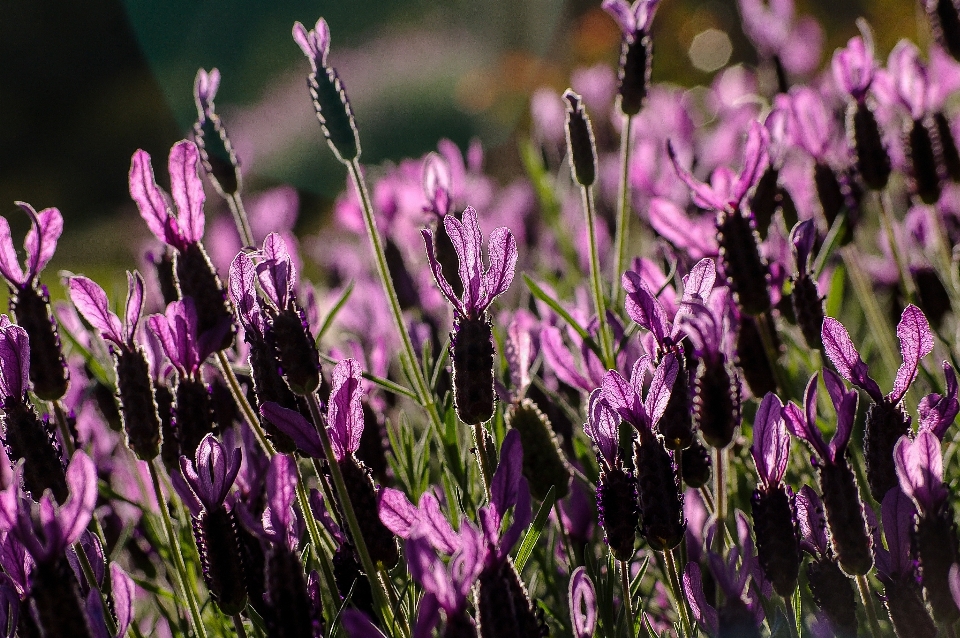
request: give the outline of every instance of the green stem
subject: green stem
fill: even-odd
[[[791,638],[799,638],[799,628],[797,623],[798,619],[792,601],[792,596],[782,596],[783,600],[788,622],[787,622],[790,632]]]
[[[600,276],[600,271],[595,228],[595,215],[592,188],[588,186],[582,186],[581,190],[588,235],[590,267],[591,285],[594,307],[598,322],[598,330],[601,353],[605,367],[614,368],[614,360],[609,332],[606,320],[606,312]]]
[[[260,424],[260,420],[256,412],[250,404],[237,379],[228,360],[222,351],[218,351],[217,356],[220,370],[227,382],[234,400],[239,406],[260,444],[268,456],[273,456],[277,452],[268,439]]]
[[[245,248],[255,248],[255,240],[252,233],[244,206],[239,191],[226,196],[226,200],[233,215],[236,227]]]
[[[881,638],[883,635],[881,631],[877,617],[873,599],[869,584],[865,575],[857,575],[856,579],[859,591],[866,610],[871,632],[874,638]]]
[[[91,564],[80,542],[76,541],[73,546],[80,562],[82,571],[89,587],[97,592],[106,625],[110,635],[116,635],[117,631],[117,627],[107,607],[103,593],[97,581]]]
[[[377,229],[368,191],[357,158],[346,164],[359,196],[367,233],[370,241],[379,277],[389,304],[395,327],[401,340],[403,350],[408,361],[407,370],[408,377],[413,381],[419,402],[426,412],[435,432],[439,433],[443,429],[440,417],[431,391],[427,383],[405,324],[393,282],[389,272],[381,238]]]
[[[473,432],[477,457],[485,492],[488,499],[491,497],[491,481],[492,479],[490,461],[487,452],[486,437],[481,423],[473,424]]]
[[[68,459],[72,457],[75,450],[74,442],[65,413],[60,400],[55,400],[51,402],[56,421],[64,443],[66,454]]]
[[[726,448],[715,448],[714,474],[715,480],[714,491],[715,513],[718,526],[715,537],[715,551],[721,554],[724,547],[727,511],[726,494],[726,483],[725,470],[724,466],[726,457]]]
[[[242,619],[239,613],[232,616],[233,623],[237,633],[238,638],[246,638],[247,636],[243,623]]]
[[[620,565],[622,602],[630,631],[630,636],[635,636],[634,614],[629,583],[629,563],[625,560],[620,560]]]
[[[314,392],[305,396],[328,463],[331,475],[349,531],[361,560],[361,564],[368,577],[376,604],[380,611],[385,627],[392,627],[394,621],[388,594],[385,590],[386,586],[377,576],[379,572],[370,555],[351,501],[350,494],[346,486],[325,427],[318,400]],[[400,628],[406,635],[406,627]]]
[[[680,616],[685,636],[692,638],[693,635],[689,615],[687,608],[686,598],[683,594],[676,565],[673,555],[672,550],[664,550],[663,552],[673,594]]]
[[[337,590],[333,567],[328,556],[324,551],[317,523],[309,504],[309,499],[301,472],[297,467],[298,481],[296,489],[298,502],[306,522],[308,534],[318,559],[325,584],[325,588],[321,588],[321,594],[324,598],[324,608],[329,615],[328,621],[332,621],[339,601],[335,600],[331,595]]]
[[[896,350],[887,320],[877,302],[876,295],[861,263],[855,247],[850,245],[841,249],[841,255],[847,266],[846,270],[854,287],[858,299],[864,311],[866,319],[874,340],[878,343],[885,366],[892,371],[900,366],[900,357]]]
[[[891,252],[894,258],[903,290],[908,303],[916,303],[916,290],[914,282],[902,254],[894,232],[894,222],[889,195],[886,191],[878,192],[881,212],[881,221],[890,246]]]
[[[629,233],[629,203],[628,199],[629,189],[629,163],[632,147],[631,141],[632,135],[633,115],[627,115],[621,134],[621,148],[620,155],[621,169],[617,205],[617,219],[615,243],[615,255],[611,297],[613,307],[619,309],[622,302],[624,292],[620,282],[621,276],[625,267],[627,241]]]
[[[206,638],[207,634],[202,620],[198,603],[195,594],[190,584],[180,546],[174,532],[165,501],[162,494],[155,458],[147,462],[154,490],[166,533],[170,551],[173,556],[179,584],[188,603],[189,610],[195,633],[200,638]]]

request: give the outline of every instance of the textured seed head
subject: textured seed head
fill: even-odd
[[[65,557],[61,556],[50,561],[36,564],[30,576],[30,589],[33,600],[37,623],[44,636],[66,636],[78,638],[92,637],[94,635],[84,612],[85,605],[81,595],[78,582]]]
[[[949,121],[942,111],[933,114],[933,121],[941,144],[943,168],[950,179],[955,182],[960,181],[960,152],[957,147],[955,138],[952,132]]]
[[[852,580],[841,570],[838,563],[830,557],[810,562],[807,567],[807,580],[815,603],[827,617],[833,630],[842,638],[856,638],[858,625],[856,614],[856,603]]]
[[[559,447],[550,422],[531,400],[525,399],[511,405],[506,414],[506,424],[519,432],[523,449],[523,475],[527,478],[532,495],[539,500],[543,500],[552,485],[555,489],[555,499],[562,499],[569,493],[572,471]]]
[[[793,494],[789,487],[775,486],[765,490],[758,489],[754,491],[751,501],[753,520],[759,561],[765,576],[771,583],[778,594],[785,597],[791,595],[797,584],[801,559],[799,540],[799,530],[794,511]]]
[[[231,329],[226,332],[218,349],[224,349],[232,345],[234,333],[233,324],[234,312],[223,285],[203,247],[198,243],[191,243],[184,250],[177,253],[175,261],[176,279],[180,298],[192,297],[196,305],[198,334],[202,334],[209,330],[217,328],[225,323],[230,325]]]
[[[181,379],[176,388],[174,412],[174,421],[180,444],[180,453],[190,458],[194,458],[197,448],[204,437],[214,431],[214,425],[212,405],[209,393],[205,385],[200,381],[189,379]]]
[[[97,381],[93,381],[91,385],[91,393],[99,411],[104,420],[113,431],[121,431],[123,427],[122,422],[122,418],[118,404],[117,398],[111,388]]]
[[[652,71],[653,49],[651,37],[641,31],[636,33],[631,43],[627,38],[622,40],[620,60],[618,75],[619,79],[618,91],[620,98],[620,110],[627,115],[637,115],[643,107],[649,90]]]
[[[596,178],[596,147],[589,117],[584,110],[582,100],[579,95],[568,89],[564,94],[567,105],[566,131],[568,151],[570,155],[572,172],[574,180],[584,186],[591,186]]]
[[[476,320],[456,315],[451,335],[450,348],[453,372],[454,400],[458,416],[464,423],[472,425],[485,422],[493,416],[494,404],[493,364],[495,352],[489,315],[485,312]]]
[[[884,593],[885,603],[895,632],[898,638],[925,638],[936,635],[937,628],[924,602],[922,592],[919,584],[912,574],[884,584]]]
[[[311,607],[302,566],[297,555],[280,542],[270,547],[266,557],[265,577],[268,612],[264,619],[267,623],[268,633],[272,638],[307,638],[313,636],[313,622],[310,612]]]
[[[257,406],[269,402],[273,402],[287,409],[298,410],[297,399],[280,374],[274,349],[262,338],[249,331],[246,334],[246,340],[250,347],[248,360],[250,365]],[[296,446],[292,439],[265,417],[263,423],[266,434],[278,451],[289,454],[296,450]]]
[[[839,458],[837,463],[826,463],[819,466],[819,479],[825,513],[833,550],[837,557],[839,563],[845,572],[852,575],[862,575],[867,573],[873,565],[872,539],[867,529],[863,507],[855,477],[845,460]]]
[[[301,310],[294,308],[287,308],[273,317],[271,328],[268,332],[267,339],[275,349],[281,372],[293,394],[304,396],[316,390],[320,383],[320,369],[319,354],[315,342],[310,333],[306,319]]]
[[[545,635],[525,589],[510,560],[483,570],[480,576],[477,594],[477,612],[481,638],[537,638]]]
[[[768,332],[774,341],[773,346],[778,353],[781,345],[771,316],[767,316],[755,318],[747,316],[741,317],[737,338],[737,364],[743,373],[743,377],[754,396],[761,397],[770,392],[776,392],[777,388],[773,370],[765,348],[757,321],[764,320],[768,325]]]
[[[694,395],[693,402],[695,420],[706,444],[719,449],[728,446],[740,421],[740,392],[738,380],[732,367],[722,356],[701,358],[694,380]]]
[[[250,604],[262,617],[266,618],[268,614],[268,607],[265,598],[265,580],[266,558],[263,548],[263,541],[240,525],[236,529],[243,570],[244,585],[248,594],[248,600]]]
[[[597,501],[600,525],[604,530],[606,543],[617,560],[630,560],[635,552],[634,545],[640,516],[636,478],[618,468],[613,469],[600,475],[597,488]]]
[[[911,418],[900,407],[884,401],[870,406],[866,415],[864,442],[864,457],[867,479],[871,495],[877,502],[881,502],[883,498],[890,489],[898,485],[893,454],[894,448],[899,438],[908,432]]]
[[[389,569],[397,563],[399,556],[396,538],[393,534],[380,520],[376,491],[368,470],[360,465],[352,455],[347,455],[338,463],[364,540],[373,563],[381,562]]]
[[[819,293],[816,281],[806,273],[800,273],[794,280],[794,285],[791,297],[791,302],[796,320],[806,343],[810,348],[822,350],[823,346],[821,334],[823,321],[825,315],[823,307],[823,299]]]
[[[154,389],[147,362],[141,348],[133,350],[124,349],[115,353],[117,380],[123,425],[127,438],[127,444],[140,460],[151,460],[160,453],[161,433],[161,424],[154,396]]]
[[[156,269],[156,273],[164,305],[168,305],[173,302],[179,299],[179,292],[177,284],[175,269],[175,259],[174,254],[171,249],[167,248],[156,258],[154,264]]]
[[[753,194],[749,202],[749,208],[753,215],[758,234],[762,239],[766,238],[768,229],[773,216],[780,205],[783,191],[778,185],[779,171],[771,164],[766,169],[758,181]]]
[[[709,452],[699,439],[694,440],[692,445],[681,452],[682,465],[681,469],[683,481],[687,486],[696,489],[705,485],[710,481],[712,464]]]
[[[67,390],[68,373],[65,360],[62,353],[61,344],[56,321],[51,311],[49,294],[45,286],[33,284],[22,288],[11,289],[10,310],[16,321],[28,334],[30,345],[30,366],[29,375],[34,394],[41,399],[50,401],[62,398]]]
[[[719,256],[724,274],[731,291],[735,293],[738,305],[742,313],[753,316],[761,314],[770,308],[771,302],[768,285],[768,267],[759,250],[759,237],[753,225],[752,219],[737,212],[730,213],[718,212],[717,236],[720,249]]]
[[[846,202],[840,183],[834,170],[829,166],[821,162],[817,162],[814,167],[814,182],[817,194],[827,225],[832,226],[840,212],[844,209]]]
[[[181,447],[178,433],[173,417],[174,413],[173,404],[174,399],[173,394],[166,385],[156,384],[154,388],[154,396],[161,425],[161,441],[160,456],[165,468],[170,472],[180,471],[179,460]]]
[[[856,158],[856,166],[866,186],[873,190],[881,190],[886,187],[891,171],[890,159],[883,141],[878,123],[872,110],[865,100],[860,102],[852,102],[847,112],[847,129],[850,145],[854,150]]]
[[[24,461],[22,477],[24,488],[35,500],[39,500],[45,490],[50,489],[58,503],[63,503],[68,495],[68,487],[66,481],[61,449],[52,427],[41,419],[31,405],[18,397],[10,396],[3,400],[4,443],[11,462]]]
[[[641,437],[640,443],[636,448],[637,488],[640,513],[641,517],[640,532],[652,549],[660,551],[670,551],[683,540],[686,529],[686,522],[683,512],[683,499],[676,481],[673,463],[669,453],[657,437],[645,432]]]
[[[375,616],[373,599],[369,581],[362,571],[361,566],[356,557],[355,550],[351,544],[342,544],[333,555],[333,574],[340,597],[344,600],[350,599],[350,603],[366,613],[371,617]]]
[[[687,369],[686,360],[682,355],[677,358],[679,367],[666,408],[659,422],[658,427],[666,448],[673,450],[680,450],[688,448],[694,442],[694,433],[693,412],[691,404],[690,374]]]
[[[920,575],[924,593],[937,622],[949,625],[960,619],[960,613],[951,595],[949,583],[949,569],[955,563],[960,562],[960,550],[956,525],[952,506],[947,500],[937,512],[927,514],[918,518],[912,540],[914,555],[918,557]]]
[[[193,528],[205,583],[222,613],[229,616],[239,613],[246,607],[247,593],[245,585],[245,572],[239,542],[236,518],[222,506],[212,511],[203,510],[193,522]]]
[[[315,111],[329,145],[340,161],[346,163],[359,157],[360,153],[359,137],[353,113],[341,81],[334,68],[318,68],[317,73],[311,73],[308,79],[308,86],[314,102]]]

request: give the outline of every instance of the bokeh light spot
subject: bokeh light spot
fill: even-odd
[[[733,52],[733,47],[730,39],[726,32],[715,28],[709,28],[695,35],[690,45],[688,55],[694,67],[703,72],[714,72],[727,64]]]

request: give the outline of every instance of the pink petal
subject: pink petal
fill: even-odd
[[[817,91],[808,87],[800,87],[791,92],[792,100],[792,126],[791,133],[794,141],[810,154],[815,160],[823,160],[831,137],[829,133],[833,131],[833,121],[828,113],[821,94]]]
[[[558,328],[554,326],[545,326],[541,335],[541,347],[546,361],[558,379],[570,386],[588,392],[595,386],[583,376],[575,363],[574,358],[564,341]]]
[[[420,529],[429,539],[432,545],[443,553],[451,555],[459,549],[461,545],[460,539],[445,516],[440,509],[439,502],[434,494],[429,491],[422,495],[419,503],[420,519]]]
[[[299,450],[311,458],[319,459],[324,458],[324,453],[318,432],[312,423],[311,423],[297,411],[285,408],[271,401],[266,401],[260,408],[260,415],[267,420],[292,439]]]
[[[622,275],[621,283],[626,293],[625,308],[628,315],[633,321],[653,334],[658,344],[662,346],[669,329],[669,323],[662,305],[638,273],[627,271]]]
[[[0,217],[0,272],[7,280],[16,285],[22,285],[26,283],[26,278],[20,265],[16,250],[13,243],[9,224],[4,217]]]
[[[25,238],[26,260],[28,267],[27,276],[31,279],[36,278],[53,256],[55,252],[58,240],[63,231],[63,220],[59,211],[55,208],[44,209],[39,213],[35,213],[32,207],[23,202],[16,203],[30,216],[32,225]]]
[[[751,450],[759,477],[763,486],[775,486],[781,483],[786,470],[790,447],[790,439],[782,415],[783,407],[779,398],[771,392],[765,395],[754,419],[754,443]]]
[[[714,287],[716,279],[716,266],[714,261],[709,258],[704,258],[697,262],[687,275],[683,279],[683,292],[681,301],[688,301],[696,299],[702,301],[706,301],[709,297]]]
[[[575,638],[592,638],[596,627],[597,617],[597,604],[595,588],[583,565],[574,570],[569,583],[568,596],[571,618],[573,626],[573,631]]]
[[[690,561],[684,570],[682,578],[682,585],[693,616],[696,622],[704,632],[711,636],[716,635],[719,629],[719,618],[716,610],[707,600],[703,590],[700,566],[696,563]]]
[[[436,257],[434,247],[434,234],[432,230],[425,228],[421,230],[421,234],[424,239],[428,260],[436,282],[442,293],[453,306],[456,311],[461,315],[465,315],[465,310],[461,302],[452,288],[443,275],[442,268]]]
[[[675,354],[671,353],[666,354],[655,370],[645,401],[645,408],[652,428],[656,428],[666,409],[671,395],[673,386],[679,371],[679,363]]]
[[[585,433],[595,444],[608,467],[615,467],[618,452],[619,436],[619,425],[620,421],[615,412],[604,402],[601,389],[596,389],[590,395],[588,407],[588,418],[584,426]]]
[[[617,22],[624,36],[632,39],[637,29],[637,21],[630,3],[625,0],[604,0],[600,7],[605,11]]]
[[[81,276],[75,276],[68,279],[68,290],[71,298],[79,313],[96,329],[100,332],[104,339],[109,340],[122,347],[127,345],[123,335],[123,328],[119,317],[109,309],[109,302],[103,289],[97,284],[88,278]]]
[[[500,295],[508,289],[514,277],[518,257],[517,242],[510,230],[504,227],[499,227],[492,232],[489,241],[489,257],[490,265],[484,276],[484,286],[486,290],[486,297],[481,305],[486,306],[490,304],[496,296]]]
[[[603,376],[602,387],[603,399],[607,405],[619,414],[621,418],[638,428],[647,427],[645,411],[639,395],[632,385],[615,370],[610,370]]]
[[[522,477],[523,457],[523,450],[519,433],[512,429],[507,432],[501,445],[499,464],[491,482],[491,494],[490,501],[496,508],[497,512],[501,518],[508,509],[517,503],[519,484]]]
[[[378,511],[381,522],[392,532],[401,538],[407,539],[420,516],[419,510],[411,503],[403,492],[392,488],[385,487],[380,490],[378,497]]]
[[[136,592],[134,583],[130,576],[116,563],[110,563],[110,583],[114,606],[117,617],[117,631],[116,636],[125,636],[130,625],[134,618],[134,603]]]
[[[875,381],[869,377],[867,365],[863,362],[846,329],[840,322],[831,317],[826,317],[822,325],[822,338],[827,356],[833,363],[840,375],[850,382],[864,390],[878,403],[883,400],[883,395]]]
[[[826,461],[831,459],[830,452],[815,422],[816,414],[817,375],[815,373],[808,383],[804,395],[805,405],[808,413],[807,415],[793,402],[788,403],[783,409],[782,414],[788,431],[794,436],[803,440],[813,447],[816,454]],[[813,418],[809,416],[809,411],[813,411]]]
[[[457,220],[455,216],[449,215],[444,218],[444,226],[457,252],[459,263],[459,273],[463,284],[464,290],[462,297],[462,304],[465,315],[474,316],[474,312],[485,296],[484,284],[482,272],[481,247],[481,237],[477,215],[473,207],[468,206],[463,213],[463,222]]]
[[[177,221],[181,232],[181,239],[187,243],[195,243],[202,240],[204,229],[204,217],[203,208],[205,197],[202,181],[198,174],[199,152],[195,144],[187,140],[183,140],[174,145],[169,156],[168,167],[171,183],[171,192],[178,211]]]
[[[282,237],[276,233],[271,233],[265,238],[261,253],[262,261],[256,268],[260,284],[265,296],[272,301],[278,309],[285,309],[293,295],[296,278],[296,271],[290,254]]]
[[[331,441],[338,461],[357,450],[363,429],[363,418],[361,402],[361,388],[362,370],[360,364],[351,357],[337,362],[332,375],[330,401],[327,417]]]
[[[29,386],[29,372],[30,350],[29,338],[24,328],[9,322],[7,315],[0,315],[0,390],[6,396],[23,397]]]
[[[81,450],[77,450],[72,457],[66,472],[66,479],[70,492],[68,499],[61,508],[58,517],[64,540],[67,545],[71,544],[77,540],[90,522],[96,502],[98,490],[96,469],[93,462],[86,453]]]
[[[728,202],[724,198],[717,194],[711,186],[698,181],[692,175],[687,169],[681,167],[671,144],[668,141],[668,153],[671,161],[678,176],[688,187],[692,192],[694,203],[701,208],[717,211],[726,210]]]
[[[144,290],[145,286],[144,281],[139,272],[135,271],[131,273],[127,271],[128,291],[125,312],[125,327],[124,336],[129,343],[133,343],[133,341],[142,312],[144,303]]]
[[[152,166],[150,155],[142,150],[137,150],[132,157],[129,175],[129,191],[149,229],[162,242],[169,243],[168,228],[169,211],[166,198],[156,183]]]
[[[737,179],[731,197],[736,206],[759,179],[760,175],[765,169],[768,162],[767,148],[770,142],[768,130],[758,121],[754,120],[751,124],[748,133],[744,154],[744,166]]]
[[[897,328],[897,335],[900,341],[900,347],[903,358],[903,363],[898,370],[892,391],[887,395],[887,399],[894,404],[898,404],[916,376],[921,359],[932,351],[934,346],[933,336],[926,318],[920,309],[911,304],[906,307],[903,312]]]
[[[260,308],[256,288],[256,266],[250,256],[240,251],[236,256],[229,269],[228,288],[231,299],[236,307],[238,315],[246,330],[253,328],[262,334],[264,330],[264,320]]]

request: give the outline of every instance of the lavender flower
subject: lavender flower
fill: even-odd
[[[789,89],[789,74],[804,74],[814,69],[818,63],[824,35],[817,21],[807,15],[796,21],[794,0],[775,0],[767,4],[754,0],[739,0],[738,4],[744,31],[762,58],[772,61],[776,70],[779,92],[784,93]]]
[[[912,441],[906,436],[900,438],[894,451],[897,473],[902,491],[912,499],[917,508],[918,514],[914,530],[914,546],[923,588],[936,620],[941,623],[951,624],[960,618],[960,611],[949,594],[949,570],[951,565],[960,561],[960,546],[952,505],[949,501],[949,492],[943,481],[943,462],[939,439],[931,431],[923,431]]]
[[[821,335],[823,321],[825,316],[823,306],[824,298],[820,295],[811,265],[809,261],[816,238],[816,231],[813,220],[799,222],[791,231],[790,238],[797,267],[796,274],[792,277],[793,289],[791,300],[796,320],[806,343],[811,348],[823,350]]]
[[[754,443],[751,449],[760,484],[753,494],[751,501],[755,533],[757,541],[759,561],[765,575],[777,593],[785,597],[790,595],[796,587],[800,564],[799,533],[794,505],[794,496],[791,488],[783,483],[790,451],[790,437],[781,414],[782,404],[777,396],[769,392],[763,399],[754,421]]]
[[[960,411],[960,401],[958,401],[958,384],[956,374],[953,368],[947,361],[943,361],[942,366],[944,373],[946,389],[946,394],[931,393],[922,398],[918,406],[918,431],[930,431],[942,441],[947,431]]]
[[[221,78],[219,70],[215,68],[208,72],[202,68],[198,70],[194,85],[194,97],[198,114],[198,118],[193,127],[194,137],[204,169],[218,194],[225,199],[241,190],[241,173],[238,159],[222,122],[215,110],[213,101],[218,90]]]
[[[897,330],[903,362],[898,371],[891,391],[885,397],[873,379],[842,324],[834,318],[824,318],[822,334],[825,351],[841,376],[866,392],[874,402],[867,414],[864,442],[864,455],[868,482],[873,499],[881,502],[887,491],[898,483],[894,467],[893,450],[898,439],[908,431],[911,420],[900,404],[910,385],[916,377],[921,359],[932,351],[934,345],[933,336],[922,312],[915,305],[909,305],[903,311]]]
[[[196,169],[201,157],[195,144],[183,139],[172,147],[168,161],[172,195],[176,210],[169,208],[167,196],[156,183],[149,154],[139,149],[132,157],[129,178],[130,193],[147,225],[156,238],[177,251],[173,266],[177,291],[180,297],[192,297],[196,305],[200,333],[215,329],[222,332],[216,350],[224,349],[231,344],[233,311],[226,297],[226,292],[201,243],[205,225],[203,210],[205,199],[202,182]]]
[[[652,66],[652,44],[649,34],[649,29],[660,0],[636,0],[631,4],[624,0],[604,0],[602,8],[610,14],[620,27],[622,34],[618,92],[620,97],[619,104],[621,111],[628,116],[635,115],[643,108],[649,90]]]
[[[575,568],[571,576],[568,592],[569,605],[574,637],[579,638],[591,638],[596,628],[597,616],[597,603],[595,586],[583,566]]]
[[[481,236],[476,210],[469,206],[464,210],[462,223],[450,214],[444,218],[444,227],[454,246],[459,260],[459,273],[464,292],[458,298],[445,277],[434,251],[433,232],[427,228],[422,230],[428,257],[436,281],[441,291],[454,308],[454,327],[451,334],[450,351],[453,367],[454,397],[458,415],[463,422],[471,425],[485,422],[491,418],[494,409],[492,328],[486,311],[494,299],[508,289],[514,277],[517,258],[517,245],[512,233],[505,227],[495,229],[489,238],[489,267],[484,271],[481,252]]]
[[[866,574],[873,565],[872,544],[867,530],[864,511],[855,477],[846,460],[846,452],[854,423],[858,400],[857,392],[846,390],[839,376],[825,368],[822,376],[836,411],[836,431],[828,446],[825,442],[816,422],[817,392],[817,373],[812,376],[805,389],[803,410],[792,401],[783,408],[783,416],[790,433],[809,444],[819,458],[812,460],[818,472],[819,483],[824,500],[826,520],[830,530],[832,547],[840,564],[848,574],[859,575]]]
[[[31,227],[25,238],[26,269],[21,268],[12,240],[9,225],[5,218],[0,218],[0,273],[7,282],[10,289],[10,310],[15,319],[26,331],[32,345],[30,356],[30,376],[34,393],[43,400],[58,400],[67,392],[68,373],[62,351],[57,325],[50,308],[49,294],[46,287],[39,282],[39,274],[53,256],[63,228],[62,216],[57,208],[48,208],[38,212],[24,201],[16,204],[30,217]]]
[[[703,590],[703,581],[700,566],[693,562],[687,563],[682,576],[682,586],[693,616],[699,628],[712,638],[759,638],[760,634],[759,626],[763,617],[763,611],[757,600],[745,601],[745,596],[750,579],[749,571],[738,568],[739,551],[733,547],[725,559],[711,551],[708,555],[709,565],[716,584],[726,597],[724,603],[719,610],[708,602]]]

